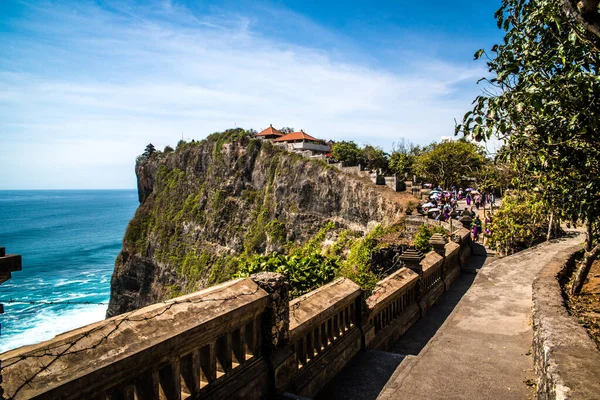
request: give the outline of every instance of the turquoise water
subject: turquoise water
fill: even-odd
[[[23,259],[23,270],[12,273],[12,279],[0,285],[0,302],[5,304],[5,313],[0,315],[2,326],[0,341],[0,352],[52,338],[57,334],[104,318],[107,305],[69,304],[65,302],[107,303],[110,295],[110,282],[115,260],[121,248],[121,242],[127,225],[138,205],[136,190],[92,190],[86,191],[0,191],[0,244],[9,253],[21,254]],[[31,304],[27,302],[52,302],[56,304]],[[6,303],[10,298],[16,303]]]

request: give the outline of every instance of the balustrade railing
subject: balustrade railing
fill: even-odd
[[[51,341],[10,351],[2,355],[5,396],[16,399],[44,398],[143,399],[169,399],[196,398],[208,392],[216,384],[259,359],[261,354],[261,316],[268,304],[268,295],[248,278],[228,282],[193,294],[150,306],[63,334]]]
[[[357,300],[361,293],[360,287],[347,279],[341,278],[335,281],[290,302],[290,344],[296,356],[298,370],[304,368],[334,345],[345,335],[357,325]]]
[[[390,276],[379,282],[374,292],[367,300],[367,305],[369,309],[369,318],[372,322],[376,334],[391,324],[398,318],[402,316],[409,306],[417,302],[417,286],[419,275],[407,268],[401,268]]]
[[[398,270],[378,283],[372,295],[366,299],[360,287],[349,279],[341,278],[288,303],[288,287],[283,275],[264,273],[251,278],[234,280],[217,286],[105,320],[58,336],[53,340],[1,353],[4,396],[13,399],[154,399],[241,398],[256,399],[270,397],[290,390],[307,398],[316,395],[361,348],[388,348],[421,317],[451,282],[444,269],[452,265],[452,279],[458,272],[458,244],[448,243],[441,249],[434,240],[436,250]],[[469,247],[469,237],[461,235],[461,257]]]

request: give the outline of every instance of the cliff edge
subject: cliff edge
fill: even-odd
[[[305,243],[327,223],[332,221],[340,228],[365,232],[377,224],[391,224],[403,215],[402,197],[410,198],[408,194],[381,195],[383,189],[359,178],[343,173],[319,160],[312,160],[283,150],[265,141],[253,139],[241,128],[211,135],[201,142],[180,143],[175,151],[161,152],[139,157],[136,166],[140,205],[127,228],[111,281],[111,294],[107,316],[114,316],[155,302],[200,289],[231,278],[237,268],[235,256],[242,254],[266,253],[279,250],[284,243]]]

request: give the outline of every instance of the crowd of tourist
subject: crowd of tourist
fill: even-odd
[[[464,213],[460,212],[458,202],[462,200],[466,202],[465,210],[467,210],[472,220],[470,228],[473,240],[478,243],[482,237],[484,246],[491,234],[492,213],[491,212],[496,201],[494,193],[486,191],[482,193],[470,187],[465,189],[453,187],[449,190],[444,190],[440,187],[432,188],[432,184],[424,186],[431,189],[428,202],[418,207],[419,211],[430,218],[441,221],[448,221],[452,219],[460,220]],[[484,212],[484,221],[482,221],[478,212],[482,208]],[[486,211],[486,205],[489,205],[490,211]]]

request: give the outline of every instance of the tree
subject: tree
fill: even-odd
[[[484,161],[483,150],[474,143],[462,141],[450,141],[432,145],[432,150],[423,153],[416,158],[414,164],[414,170],[420,176],[433,183],[439,184],[447,188],[454,184],[459,184],[462,176],[475,176]]]
[[[389,158],[388,167],[390,171],[400,177],[405,177],[411,175],[413,170],[413,165],[416,157],[414,155],[398,152],[392,152]]]
[[[154,145],[151,143],[149,143],[146,147],[144,152],[143,155],[143,156],[147,158],[151,156],[152,154],[156,152]]]
[[[405,177],[413,174],[413,166],[416,156],[421,153],[421,147],[415,146],[412,142],[402,139],[397,143],[393,144],[392,152],[389,158],[388,167],[390,171],[400,177]]]
[[[493,46],[491,58],[481,49],[475,54],[475,58],[488,57],[487,66],[494,77],[484,80],[490,85],[485,93],[475,98],[473,110],[466,113],[457,130],[478,140],[487,139],[494,135],[508,140],[504,159],[521,173],[514,183],[529,190],[537,190],[546,206],[552,211],[551,217],[585,223],[587,227],[587,251],[591,250],[600,232],[600,208],[597,203],[600,198],[600,121],[600,103],[599,54],[594,47],[580,32],[580,26],[573,16],[565,13],[562,0],[503,0],[502,6],[496,13],[498,25],[506,31],[503,44]]]
[[[341,141],[333,144],[331,151],[333,157],[340,162],[343,162],[349,165],[355,165],[358,163],[360,152],[360,150],[356,143],[352,141]]]
[[[293,132],[295,131],[293,127],[282,127],[279,131],[284,134],[288,134]]]
[[[503,162],[501,157],[497,157],[493,160],[486,159],[482,167],[480,168],[476,177],[479,189],[488,191],[500,191],[511,187],[513,178],[519,174],[507,163]]]
[[[380,169],[384,170],[387,169],[388,163],[388,156],[380,147],[376,147],[369,145],[365,145],[363,149],[361,149],[358,158],[361,165],[366,167],[370,169]]]

